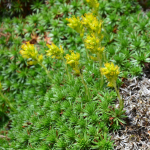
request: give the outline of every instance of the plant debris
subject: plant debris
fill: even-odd
[[[134,79],[126,79],[125,84],[126,88],[120,88],[120,92],[124,100],[124,110],[126,110],[126,114],[128,117],[126,120],[126,125],[119,130],[113,133],[111,133],[112,139],[114,142],[115,146],[115,150],[150,150],[150,79],[146,78],[146,75],[144,75],[141,80],[137,77],[132,78]]]

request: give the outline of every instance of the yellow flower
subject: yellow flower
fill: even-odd
[[[28,42],[27,41],[25,45],[24,43],[21,47],[20,54],[21,54],[23,58],[28,58],[26,59],[30,58],[35,59],[38,53],[34,46],[34,44],[31,44]]]
[[[69,64],[72,68],[76,68],[79,63],[80,55],[81,54],[77,53],[76,54],[72,51],[71,50],[71,55],[67,54],[66,54],[65,58],[67,59],[67,64]]]
[[[42,62],[43,60],[43,55],[39,55],[38,52],[35,47],[34,44],[31,44],[28,42],[27,41],[25,45],[24,43],[21,47],[20,54],[21,54],[23,58],[28,58],[26,59],[32,58],[32,61],[28,61],[27,64],[30,65],[34,65],[38,63],[38,62]]]
[[[85,14],[85,18],[83,15],[82,18],[82,24],[86,26],[85,27],[91,31],[92,31],[98,34],[99,36],[101,33],[102,27],[102,23],[101,19],[100,21],[92,14],[94,13],[87,13],[89,14]]]
[[[80,73],[80,69],[78,68],[73,68],[73,70],[74,70],[76,75],[79,75]]]
[[[47,45],[49,48],[49,50],[47,50],[47,56],[52,56],[52,58],[54,58],[61,59],[64,52],[63,48],[62,47],[61,45],[59,49],[56,45],[52,43],[52,45],[48,45],[47,43]]]
[[[35,47],[34,44],[31,44],[28,42],[27,41],[25,45],[24,43],[21,47],[22,50],[20,50],[20,54],[21,54],[23,58],[28,58],[26,59],[32,58],[32,61],[28,61],[27,64],[30,65],[34,65],[38,63],[38,62],[42,62],[43,60],[43,55],[39,55],[38,52]]]
[[[98,61],[98,58],[93,56],[90,56],[91,59],[95,61]]]
[[[80,34],[81,37],[83,37],[84,33],[84,29],[79,17],[76,18],[74,15],[72,18],[66,18],[66,19],[69,23],[70,24],[66,24]]]
[[[30,57],[27,51],[21,50],[20,49],[20,54],[21,54],[23,58],[28,58],[26,59],[30,58]]]
[[[93,13],[97,14],[99,6],[99,4],[97,0],[86,0],[86,1],[89,5],[89,6],[93,8]]]
[[[101,39],[98,38],[94,35],[96,34],[90,34],[92,35],[88,35],[85,40],[85,47],[91,51],[93,53],[97,53],[102,54],[104,50],[104,47],[100,47],[100,45],[102,37],[101,38]]]
[[[37,61],[28,61],[27,64],[30,65],[36,65],[37,63]]]
[[[95,16],[94,17],[93,13],[88,13],[84,15],[86,16],[84,17],[83,15],[82,18],[82,24],[87,25],[85,26],[89,26],[90,22],[92,25],[93,21],[93,20],[97,20]]]
[[[39,55],[37,59],[39,61],[37,62],[42,62],[43,60],[43,55],[41,55],[43,54]]]
[[[105,75],[108,80],[109,81],[108,86],[113,87],[114,87],[114,85],[118,77],[119,73],[120,73],[119,68],[120,67],[116,66],[111,62],[112,63],[105,63],[105,68],[101,68],[100,70],[103,75]]]

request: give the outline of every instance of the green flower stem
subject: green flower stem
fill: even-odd
[[[90,98],[89,90],[87,86],[87,85],[84,80],[83,77],[83,75],[81,73],[79,74],[83,84],[85,86],[86,94],[88,98],[89,101]]]
[[[100,14],[98,12],[97,16],[98,20],[102,20],[102,18]]]
[[[17,111],[12,105],[9,101],[7,97],[6,98],[0,90],[0,94],[1,96],[9,106],[14,112],[18,112]]]
[[[52,78],[49,73],[49,72],[45,66],[40,62],[39,63],[39,64],[45,71],[50,80],[52,80]]]
[[[40,62],[38,58],[37,55],[35,59],[38,63],[45,71],[50,80],[52,80],[52,78],[49,73],[49,72],[45,66],[43,65],[41,61]]]
[[[97,53],[97,60],[98,58],[100,68],[102,68],[102,58],[101,58],[99,53]],[[103,86],[103,83],[104,79],[102,73],[100,72],[101,77],[100,78],[100,90]]]
[[[70,81],[71,77],[68,70],[67,64],[63,56],[62,57],[63,61],[65,65],[65,68],[69,79]]]
[[[87,48],[86,50],[87,58],[89,59],[90,58],[89,55]]]
[[[104,63],[107,62],[106,55],[105,51],[104,53],[103,51],[103,61]]]
[[[119,91],[116,86],[116,82],[114,85],[114,87],[116,92],[119,100],[119,103],[120,111],[122,111],[124,107],[123,101],[120,95]]]
[[[97,60],[98,58],[100,69],[102,66],[102,60],[99,53],[97,53]]]
[[[89,54],[87,48],[85,47],[86,53],[88,60],[89,60],[90,56],[89,58]],[[83,38],[82,36],[82,40],[84,44],[85,45],[85,43]]]

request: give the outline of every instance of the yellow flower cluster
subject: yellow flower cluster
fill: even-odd
[[[104,50],[104,47],[100,47],[100,43],[102,38],[104,37],[101,37],[101,39],[99,38],[96,37],[95,34],[90,34],[92,35],[88,35],[84,42],[85,42],[85,45],[87,49],[88,49],[93,53],[97,53],[102,54]]]
[[[104,50],[104,47],[101,47],[101,42],[103,38],[103,34],[101,33],[102,29],[102,23],[101,19],[100,21],[95,17],[93,13],[88,13],[83,16],[82,17],[81,22],[78,16],[76,19],[74,15],[73,18],[65,19],[68,20],[70,23],[67,25],[69,26],[75,30],[79,33],[82,38],[84,34],[84,32],[87,28],[88,34],[84,42],[86,49],[87,56],[89,59],[89,55],[87,49],[89,49],[94,55],[94,53],[98,55],[96,56],[99,58],[93,57],[96,61],[98,58],[99,63],[101,64],[102,55]],[[93,3],[94,4],[93,7],[97,6],[95,4],[99,2],[95,1]],[[88,1],[90,5],[90,3],[92,4],[92,2],[90,1]]]
[[[80,18],[78,16],[76,19],[74,15],[73,17],[68,19],[68,18],[65,19],[69,22],[68,26],[70,27],[80,34],[81,37],[83,37],[84,33],[84,27],[86,27],[89,31],[93,33],[93,32],[97,34],[99,36],[101,33],[102,27],[102,23],[101,19],[100,21],[92,14],[94,13],[89,13],[85,14],[85,16],[82,16],[82,20],[80,22]]]
[[[99,34],[97,35],[101,34],[102,27],[102,23],[101,19],[100,21],[92,14],[94,13],[89,13],[85,14],[85,16],[86,17],[82,16],[82,24],[85,25],[86,28],[90,30],[89,31],[93,32]]]
[[[52,45],[48,45],[48,43],[47,45],[49,49],[48,51],[47,49],[47,56],[52,56],[52,58],[61,59],[63,56],[64,51],[61,45],[59,49],[55,44],[52,43]]]
[[[21,47],[20,54],[21,54],[23,58],[27,58],[27,59],[31,58],[34,60],[32,61],[26,62],[30,65],[33,65],[39,63],[37,62],[42,62],[43,60],[43,55],[39,55],[37,50],[35,49],[34,44],[30,44],[30,42],[26,42],[26,44],[23,44]]]
[[[103,58],[102,57],[102,54],[104,50],[104,47],[101,47],[101,42],[103,38],[103,35],[101,34],[102,28],[102,23],[101,19],[100,21],[92,14],[94,13],[87,13],[89,14],[85,14],[85,16],[82,16],[82,24],[87,28],[90,33],[91,34],[88,34],[85,40],[84,40],[86,49],[89,49],[91,52],[92,53],[98,54],[98,57],[100,57],[99,59]],[[94,60],[98,59],[93,57],[91,59],[95,58],[94,59]]]
[[[76,18],[74,15],[72,18],[66,18],[66,19],[69,23],[70,24],[66,24],[80,34],[81,37],[83,37],[84,33],[84,29],[79,17]]]
[[[79,64],[80,54],[78,53],[75,54],[74,51],[70,51],[71,53],[71,55],[67,54],[66,55],[65,57],[67,61],[66,63],[70,65],[72,68],[77,68],[75,67]]]
[[[105,63],[105,68],[101,68],[100,70],[103,75],[105,75],[109,82],[108,85],[110,87],[114,87],[116,83],[116,81],[120,72],[119,69],[119,67],[114,65],[112,62],[110,63]]]
[[[26,44],[23,44],[21,47],[22,50],[20,50],[20,54],[21,54],[23,58],[28,58],[26,59],[31,58],[36,58],[36,57],[38,53],[35,48],[34,45],[35,44],[30,44],[30,42],[26,42]]]
[[[93,13],[97,14],[99,6],[99,4],[97,0],[86,0],[86,1],[89,5],[92,9],[93,7]]]

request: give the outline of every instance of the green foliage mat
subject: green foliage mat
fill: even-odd
[[[11,19],[1,15],[0,32],[0,82],[1,80],[4,95],[8,98],[17,111],[17,113],[13,112],[4,102],[2,96],[0,99],[0,105],[3,109],[3,114],[0,115],[1,126],[0,133],[0,149],[4,150],[19,149],[34,149],[39,150],[56,149],[61,150],[65,149],[70,150],[86,150],[93,149],[108,150],[113,149],[113,142],[108,134],[120,128],[125,114],[118,114],[118,110],[114,108],[116,102],[117,96],[113,89],[107,87],[106,82],[100,91],[100,81],[99,67],[98,63],[86,59],[85,47],[79,35],[72,29],[67,26],[68,22],[66,20],[74,15],[80,17],[86,13],[91,12],[90,8],[86,5],[85,0],[49,0],[43,4],[37,1],[32,7],[33,13],[25,18],[18,18],[14,17]],[[150,24],[149,19],[150,13],[145,14],[141,11],[140,7],[136,2],[128,0],[99,0],[99,12],[102,18],[104,28],[106,31],[102,43],[105,47],[107,59],[120,67],[121,72],[117,83],[118,87],[122,85],[123,79],[136,76],[141,75],[145,62],[150,62],[149,44]],[[80,53],[81,57],[80,63],[82,67],[81,70],[85,81],[88,85],[92,98],[89,100],[86,99],[84,87],[79,77],[72,74],[71,79],[69,81],[64,69],[64,65],[60,60],[44,57],[44,66],[50,71],[50,75],[54,78],[51,80],[48,78],[44,70],[38,65],[32,66],[28,66],[26,61],[22,57],[19,52],[22,44],[28,41],[35,44],[39,52],[45,56],[45,52],[47,49],[46,43],[49,44],[52,42],[58,46],[62,44],[66,54],[70,49]],[[71,67],[69,71],[71,74]]]

